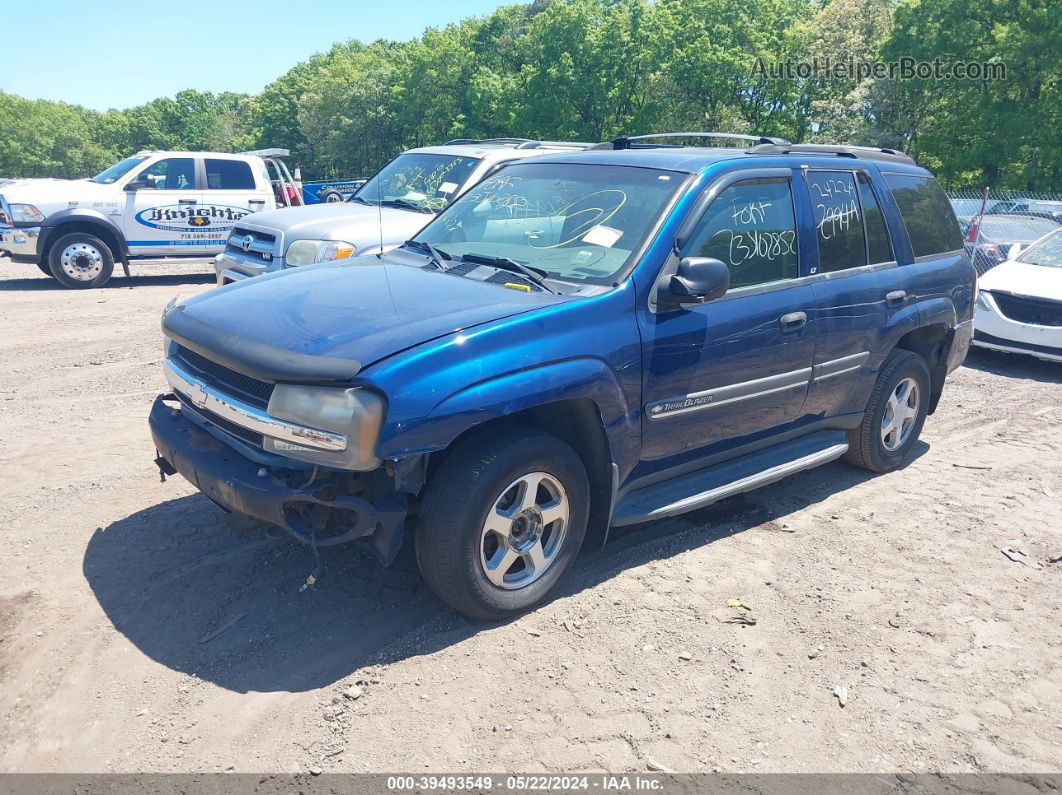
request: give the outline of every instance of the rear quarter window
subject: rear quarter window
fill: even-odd
[[[929,256],[963,249],[963,240],[954,211],[944,192],[934,178],[915,175],[885,174],[884,178],[896,202],[908,234],[915,257]]]
[[[250,166],[246,161],[206,158],[205,163],[208,189],[217,190],[255,190],[255,180]]]

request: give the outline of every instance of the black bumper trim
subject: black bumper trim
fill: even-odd
[[[303,543],[314,543],[314,530],[305,515],[314,505],[343,511],[342,532],[316,537],[316,543],[322,547],[373,535],[373,548],[385,564],[389,564],[397,553],[396,534],[400,542],[402,525],[406,514],[406,502],[403,495],[387,495],[377,506],[362,497],[347,495],[325,499],[310,491],[290,486],[272,472],[247,459],[200,428],[184,417],[174,396],[170,394],[157,397],[149,416],[149,424],[158,456],[156,463],[163,475],[178,473],[224,510],[251,517],[282,528]]]

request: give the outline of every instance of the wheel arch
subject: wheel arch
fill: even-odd
[[[427,480],[441,465],[450,451],[466,438],[494,427],[521,426],[543,431],[556,436],[572,447],[581,460],[586,471],[590,490],[589,520],[585,542],[603,546],[606,539],[617,484],[611,448],[599,408],[591,398],[583,397],[566,399],[527,408],[471,426],[456,437],[445,450],[430,455],[427,471]]]
[[[948,351],[954,335],[954,327],[941,320],[927,325],[923,325],[904,334],[897,341],[895,348],[911,351],[924,359],[929,369],[931,377],[930,399],[927,414],[933,414],[940,399],[947,374]]]
[[[37,251],[40,261],[46,262],[53,244],[64,235],[79,232],[96,236],[109,246],[115,261],[121,262],[125,274],[129,276],[128,251],[125,236],[121,229],[112,221],[100,212],[85,208],[72,208],[54,213],[49,219],[38,240]]]

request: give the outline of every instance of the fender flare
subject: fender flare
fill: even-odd
[[[118,225],[100,211],[89,208],[68,208],[52,214],[45,219],[37,245],[37,251],[38,257],[42,257],[56,234],[66,223],[84,223],[97,225],[102,227],[119,242],[118,251],[112,252],[117,260],[121,262],[125,275],[129,277],[128,246],[124,233]]]
[[[439,400],[427,416],[411,424],[412,417],[388,416],[378,448],[380,458],[398,458],[445,449],[462,434],[481,424],[528,410],[572,399],[589,399],[597,408],[609,446],[611,460],[626,472],[637,459],[637,447],[640,442],[640,427],[636,412],[631,411],[621,384],[608,364],[598,358],[580,357],[500,374],[463,387]]]

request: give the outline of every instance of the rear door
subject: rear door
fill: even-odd
[[[251,163],[247,160],[207,156],[202,159],[203,209],[209,224],[202,226],[203,239],[214,245],[218,251],[223,249],[230,232],[237,221],[248,214],[272,208],[272,201],[267,207],[267,193],[257,183]]]
[[[197,186],[196,169],[196,158],[189,156],[172,156],[155,160],[134,174],[129,181],[152,177],[155,187],[125,192],[123,216],[124,230],[130,252],[133,256],[165,255],[194,253],[201,222],[196,220],[202,195]]]
[[[862,168],[844,169],[809,168],[803,171],[812,206],[818,260],[815,266],[815,312],[812,324],[816,338],[815,361],[805,414],[831,416],[862,411],[872,389],[891,316],[904,311],[912,297],[905,290],[906,273],[897,263],[871,173]]]

